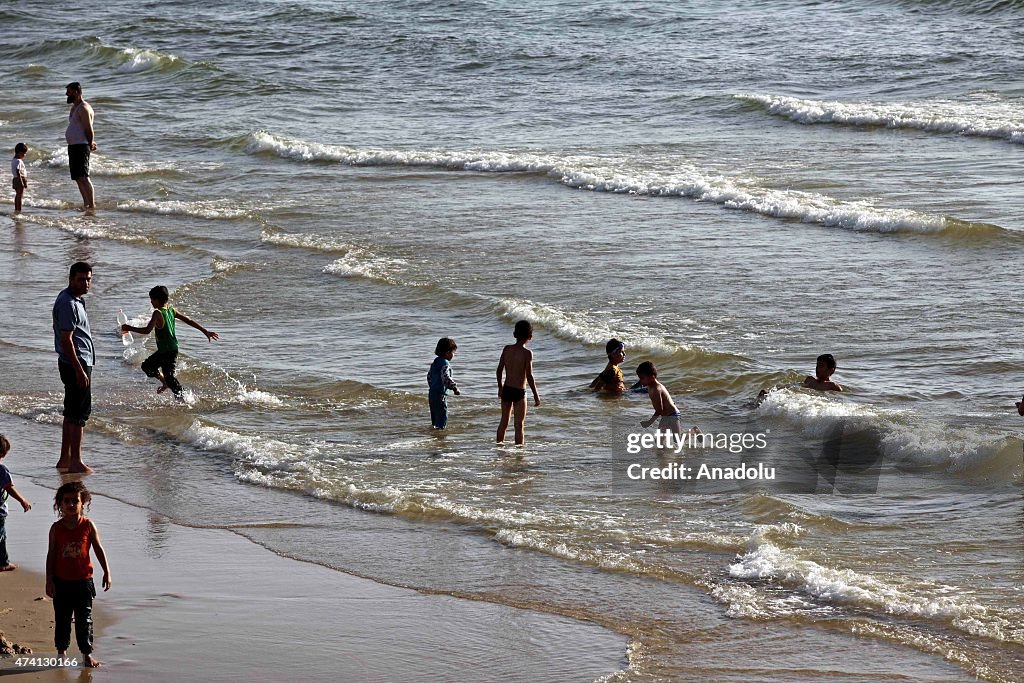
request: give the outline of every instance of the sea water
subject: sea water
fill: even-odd
[[[621,679],[766,680],[823,678],[1019,681],[1024,665],[1022,423],[1012,406],[1022,390],[1020,274],[1024,89],[1019,74],[1021,4],[1016,2],[634,2],[158,3],[108,2],[87,12],[66,3],[20,3],[1,8],[0,138],[29,144],[26,210],[15,220],[9,183],[0,183],[6,223],[0,253],[0,425],[21,439],[18,472],[49,483],[61,406],[49,311],[72,261],[87,260],[96,268],[87,304],[97,341],[94,417],[86,430],[86,461],[98,468],[90,487],[195,526],[228,526],[272,550],[389,583],[577,616],[632,636]],[[703,491],[617,486],[610,457],[615,425],[635,424],[652,412],[645,395],[599,400],[585,386],[605,365],[604,344],[612,335],[625,342],[627,379],[641,360],[654,361],[690,427],[769,434],[768,464],[790,484],[841,427],[861,434],[881,469],[846,477],[862,495],[835,495],[818,484]],[[119,308],[137,325],[149,318],[148,289],[168,285],[174,306],[223,336],[215,343],[180,325],[179,373],[189,400],[160,396],[138,366],[154,346],[121,348],[116,323]],[[544,404],[528,413],[526,450],[495,449],[497,357],[520,318],[534,323],[535,372]],[[96,111],[96,213],[84,214],[66,166],[64,85],[74,79]],[[452,368],[464,395],[449,398],[451,425],[443,436],[430,431],[425,375],[441,335],[459,342]],[[836,355],[842,396],[795,388],[825,351]]]

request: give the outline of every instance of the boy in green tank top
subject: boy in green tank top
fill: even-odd
[[[165,286],[156,286],[150,290],[149,294],[154,311],[149,323],[144,327],[136,327],[126,324],[121,325],[121,333],[134,332],[140,334],[149,334],[152,330],[156,329],[157,351],[146,359],[141,366],[146,375],[160,380],[161,384],[156,393],[161,393],[169,387],[177,397],[181,394],[182,388],[175,376],[175,365],[179,347],[175,332],[175,321],[180,320],[200,331],[211,341],[219,339],[219,335],[208,330],[179,311],[168,305],[169,293]]]

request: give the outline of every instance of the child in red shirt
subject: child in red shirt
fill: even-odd
[[[103,588],[108,591],[112,584],[105,551],[102,546],[96,525],[82,514],[91,501],[91,495],[82,482],[75,481],[62,485],[55,494],[54,510],[60,514],[60,519],[51,526],[46,564],[46,594],[53,599],[55,619],[55,645],[59,658],[63,658],[70,644],[71,620],[74,614],[76,640],[87,667],[98,667],[101,663],[92,656],[92,601],[96,594],[89,548],[93,549],[104,573]]]

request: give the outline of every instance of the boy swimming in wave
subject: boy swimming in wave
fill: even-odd
[[[838,383],[831,381],[830,377],[835,371],[837,366],[835,358],[832,354],[827,353],[819,356],[816,361],[816,377],[807,376],[804,380],[802,386],[813,389],[824,391],[844,391]]]

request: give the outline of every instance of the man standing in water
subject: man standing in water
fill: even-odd
[[[69,115],[69,121],[65,135],[67,144],[71,179],[76,181],[84,202],[85,209],[95,209],[94,189],[89,176],[90,151],[96,151],[97,147],[94,138],[93,122],[94,114],[92,107],[83,99],[81,84],[73,81],[66,86],[67,102],[73,105]]]
[[[60,292],[54,304],[52,312],[55,350],[58,355],[58,365],[60,377],[65,389],[61,451],[56,467],[60,470],[72,473],[88,473],[94,471],[83,463],[81,449],[84,426],[91,413],[91,376],[95,355],[89,322],[83,297],[90,290],[92,279],[92,266],[84,262],[77,262],[70,267],[68,287]]]

